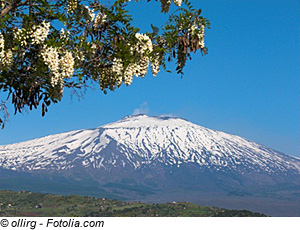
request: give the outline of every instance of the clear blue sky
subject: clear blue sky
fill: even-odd
[[[66,91],[62,102],[51,107],[46,117],[41,117],[40,111],[31,111],[22,115],[13,115],[12,109],[10,119],[5,129],[0,131],[0,144],[8,144],[48,135],[72,130],[97,127],[107,123],[115,121],[135,111],[146,111],[149,115],[172,114],[183,117],[195,123],[212,129],[219,130],[238,135],[291,155],[300,157],[299,144],[299,32],[299,0],[193,0],[194,6],[202,8],[204,16],[211,20],[211,28],[206,34],[206,44],[209,49],[209,54],[203,57],[199,54],[194,55],[192,61],[187,64],[183,80],[174,73],[160,72],[156,78],[148,74],[144,79],[135,78],[133,84],[128,87],[124,86],[120,89],[105,95],[94,85],[95,90],[88,90],[83,99],[71,98],[70,94]],[[157,25],[165,17],[159,15],[159,3],[141,3],[130,3],[130,8],[134,10],[135,24],[145,29],[149,28],[150,21]]]

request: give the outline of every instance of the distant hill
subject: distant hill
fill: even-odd
[[[21,191],[22,192],[4,191],[0,191],[0,216],[5,217],[12,217],[16,216],[21,217],[37,216],[41,217],[45,216],[56,217],[54,216],[69,217],[75,216],[86,217],[181,217],[250,217],[264,217],[265,215],[260,213],[243,210],[231,210],[213,207],[202,206],[184,202],[175,202],[163,204],[148,204],[137,202],[125,202],[117,200],[112,200],[104,198],[97,198],[85,196],[79,196],[75,195],[67,196],[37,193]]]

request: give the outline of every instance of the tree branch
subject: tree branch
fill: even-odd
[[[8,101],[10,94],[9,94],[6,100],[7,101],[2,101],[1,99],[0,106],[0,113],[3,113],[3,120],[0,116],[0,128],[3,129],[5,124],[8,119],[9,115],[8,110],[6,105]]]
[[[6,6],[2,11],[1,9],[0,15],[0,19],[2,18],[12,10],[18,8],[16,7],[22,6],[27,4],[28,0],[26,0],[23,2],[20,1],[22,0],[17,0],[13,1],[10,5]]]

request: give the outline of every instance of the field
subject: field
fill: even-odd
[[[29,217],[30,216],[37,216],[41,217],[45,216],[58,217],[77,217],[75,216],[84,217],[139,217],[210,217],[221,216],[232,217],[255,216],[257,217],[266,215],[245,210],[229,210],[220,208],[197,205],[191,203],[179,202],[180,203],[175,202],[163,204],[148,204],[137,202],[123,202],[123,201],[74,195],[66,196],[38,193],[23,191],[18,192],[8,191],[0,191],[0,216],[10,217],[17,216]]]

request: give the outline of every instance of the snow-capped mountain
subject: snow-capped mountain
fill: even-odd
[[[138,169],[145,165],[163,164],[167,166],[174,166],[179,167],[183,164],[195,164],[202,168],[225,171],[232,170],[253,170],[258,172],[275,173],[300,173],[300,159],[283,154],[241,137],[205,128],[180,118],[163,116],[151,117],[144,115],[126,116],[122,120],[93,129],[75,131],[49,136],[11,145],[0,146],[0,168],[22,171],[53,170],[65,170],[80,166],[87,168],[98,168],[109,169],[115,167],[131,167]],[[116,146],[111,150],[112,144]]]
[[[46,192],[100,196],[122,199],[131,199],[149,202],[162,202],[177,200],[194,202],[200,204],[220,206],[228,208],[243,208],[278,215],[295,215],[300,216],[300,159],[284,154],[238,136],[205,128],[178,117],[161,116],[151,117],[144,115],[137,115],[126,117],[116,122],[92,129],[79,130],[53,135],[15,144],[0,146],[0,189],[23,189]]]

